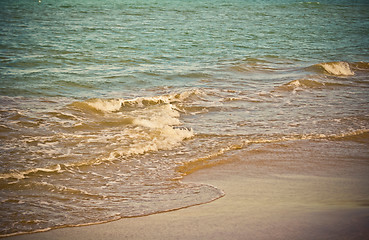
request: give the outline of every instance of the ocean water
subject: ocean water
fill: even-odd
[[[366,1],[321,1],[317,2],[286,0],[275,1],[221,0],[144,0],[108,1],[1,0],[0,23],[0,237],[70,226],[85,225],[163,212],[210,202],[225,194],[215,186],[184,183],[180,179],[196,170],[223,163],[224,156],[278,143],[288,144],[293,141],[356,142],[367,148],[369,143],[369,5]],[[364,162],[368,163],[369,156],[364,156]]]

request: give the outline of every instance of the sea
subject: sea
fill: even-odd
[[[62,227],[86,225],[165,212],[211,202],[227,194],[216,186],[181,181],[185,176],[197,170],[225,164],[242,150],[244,158],[260,147],[267,148],[279,143],[287,146],[295,142],[357,144],[364,153],[359,164],[369,165],[369,157],[364,150],[369,148],[369,2],[365,0],[331,0],[313,1],[291,0],[81,0],[0,0],[0,237],[43,231]],[[308,143],[303,151],[310,152]]]

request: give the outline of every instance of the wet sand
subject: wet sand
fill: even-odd
[[[334,142],[311,142],[304,141],[286,144],[274,144],[250,150],[243,150],[224,157],[229,163],[199,170],[185,177],[184,181],[210,184],[225,191],[225,196],[210,203],[155,215],[120,220],[108,223],[83,227],[63,228],[45,232],[15,236],[7,239],[164,239],[322,239],[369,239],[369,169],[367,143],[342,141]]]

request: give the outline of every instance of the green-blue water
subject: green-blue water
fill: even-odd
[[[223,154],[261,144],[304,139],[331,141],[358,138],[367,143],[369,124],[369,4],[365,1],[331,1],[309,2],[305,1],[193,0],[183,1],[155,0],[99,1],[89,0],[79,1],[33,0],[13,1],[1,0],[0,19],[0,192],[0,235],[8,235],[66,226],[95,223],[126,217],[145,215],[207,202],[222,196],[223,192],[211,186],[180,183],[180,178],[196,169],[198,163],[217,161]]]

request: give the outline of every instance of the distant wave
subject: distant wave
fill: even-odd
[[[321,67],[325,72],[331,75],[342,76],[350,76],[354,75],[354,73],[347,62],[330,62],[326,63],[321,63],[316,65],[317,67]]]
[[[283,91],[295,91],[307,89],[319,89],[323,88],[330,87],[347,86],[345,84],[333,82],[323,82],[318,80],[306,79],[297,79],[284,84],[276,88],[276,90]]]
[[[271,56],[265,56],[261,58],[247,58],[243,60],[233,63],[229,68],[231,71],[243,73],[274,73],[287,70],[288,71],[293,70],[295,70],[290,68],[291,64],[295,60],[280,58],[279,56],[275,56],[269,55]]]
[[[353,62],[337,61],[332,62],[322,62],[305,68],[306,70],[315,72],[316,73],[339,77],[354,76],[356,72],[369,71],[369,62]],[[230,67],[230,70],[237,72],[244,73],[278,73],[282,71],[288,71],[286,72],[294,71],[298,71],[303,69],[291,69],[288,64],[289,62],[286,60],[280,60],[277,62],[269,61],[258,59],[247,59],[249,60],[235,64]]]
[[[368,71],[369,69],[369,63],[365,62],[352,62],[354,63],[340,61],[336,62],[325,62],[317,64],[307,68],[317,72],[335,76],[354,76],[356,71]]]

